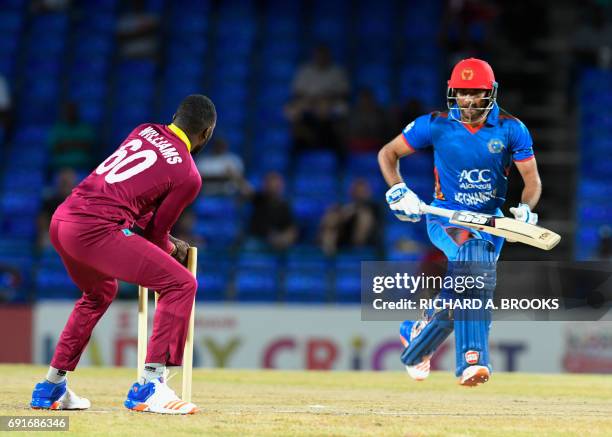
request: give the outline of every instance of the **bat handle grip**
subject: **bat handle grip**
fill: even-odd
[[[422,213],[426,213],[444,217],[448,218],[452,218],[455,211],[437,207],[435,206],[429,205],[423,202],[421,202],[420,206],[420,210]]]

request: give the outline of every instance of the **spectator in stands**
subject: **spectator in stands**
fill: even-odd
[[[488,0],[447,0],[445,7],[439,39],[441,44],[450,54],[449,63],[453,66],[458,60],[470,57],[487,57],[491,49],[491,43],[496,40],[492,36],[495,27],[494,23],[499,15],[499,9],[495,2]]]
[[[57,208],[70,194],[72,190],[77,184],[77,176],[74,170],[67,168],[63,168],[57,175],[55,187],[49,192],[45,194],[42,207],[38,217],[38,246],[40,250],[50,246],[49,237],[49,228],[51,217]]]
[[[345,71],[338,65],[334,63],[330,50],[327,46],[321,45],[314,49],[312,60],[299,68],[293,80],[293,98],[286,108],[286,115],[292,125],[292,130],[295,148],[299,151],[321,148],[334,150],[340,157],[343,153],[340,134],[341,124],[347,113],[347,98],[350,91],[349,82]]]
[[[159,22],[159,17],[151,13],[146,10],[146,2],[142,0],[132,0],[125,11],[120,15],[117,24],[117,35],[119,43],[119,53],[123,58],[138,59],[149,59],[155,61],[157,58],[159,48],[158,33],[160,27]]]
[[[196,163],[203,181],[202,190],[205,195],[232,194],[236,193],[245,182],[243,173],[244,167],[242,159],[236,154],[229,151],[227,142],[222,139],[216,139],[211,147],[209,152],[198,158]]]
[[[30,5],[31,10],[35,13],[58,12],[66,10],[70,6],[71,0],[33,0]]]
[[[327,255],[333,255],[340,249],[357,248],[367,246],[373,247],[377,245],[381,219],[378,206],[372,199],[371,187],[365,179],[357,179],[352,184],[350,190],[351,201],[343,206],[335,205],[329,208],[321,221],[319,238],[322,249]]]
[[[387,122],[388,117],[385,110],[379,105],[373,92],[369,89],[362,89],[359,93],[355,104],[349,114],[347,121],[347,145],[350,153],[369,152],[377,151],[387,138],[388,129]]]
[[[291,206],[284,196],[284,179],[279,173],[271,172],[265,175],[262,191],[251,193],[252,203],[252,214],[250,219],[249,232],[251,239],[249,243],[255,246],[267,246],[279,251],[285,250],[295,243],[298,236],[298,232]]]
[[[95,139],[93,128],[87,123],[80,119],[78,108],[75,103],[69,101],[64,108],[62,119],[54,125],[50,133],[49,142],[52,149],[52,168],[56,170],[66,167],[82,170],[89,170],[92,162],[92,156],[93,146]]]
[[[18,268],[0,261],[0,303],[15,301],[25,300],[23,294],[18,291],[23,282],[23,276]]]
[[[6,133],[11,130],[10,129],[12,117],[12,102],[11,95],[7,80],[4,76],[0,74],[0,143],[2,140],[2,136],[6,137]]]
[[[602,226],[599,232],[600,239],[597,250],[597,259],[602,260],[612,260],[612,228],[609,226]]]

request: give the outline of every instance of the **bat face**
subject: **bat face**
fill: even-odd
[[[500,236],[512,241],[516,241],[546,250],[550,250],[558,244],[561,238],[559,235],[547,229],[526,223],[507,217],[496,217],[491,215],[478,213],[467,211],[456,211],[450,219],[450,223],[472,228],[494,235]]]

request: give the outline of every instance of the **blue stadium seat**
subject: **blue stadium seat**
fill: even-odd
[[[299,196],[320,197],[325,199],[329,198],[333,201],[336,197],[338,188],[337,185],[337,178],[332,174],[325,174],[325,172],[321,172],[321,174],[317,168],[317,171],[313,171],[309,173],[298,173],[295,177],[293,187],[293,191],[294,195]]]
[[[280,76],[291,78],[293,75],[297,66],[299,51],[300,53],[300,45],[296,38],[290,38],[296,30],[287,33],[282,29],[277,30],[273,29],[268,29],[268,33],[265,40],[265,45],[262,49],[261,56],[261,60],[265,64],[261,66],[267,71],[272,71],[280,69],[284,73]],[[289,76],[285,76],[287,72],[285,69],[290,67],[292,68]],[[288,86],[289,82],[283,84]]]
[[[377,153],[366,153],[362,154],[354,155],[349,156],[347,164],[347,169],[350,173],[359,174],[371,174],[375,172],[379,171],[377,157]]]
[[[277,271],[272,269],[252,269],[238,269],[236,276],[236,294],[237,300],[245,302],[273,302],[278,300]]]
[[[594,225],[609,225],[612,221],[612,207],[606,205],[602,205],[598,203],[596,204],[581,206],[579,209],[579,218],[585,222]]]
[[[27,191],[23,192],[5,192],[0,195],[0,211],[1,211],[8,215],[18,215],[27,214],[32,215],[37,213],[39,209],[41,201],[39,192],[32,192]]]
[[[291,90],[287,84],[271,83],[267,83],[259,90],[257,99],[258,101],[258,106],[268,109],[272,109],[277,106],[281,106],[289,101],[291,94]]]
[[[335,284],[335,288],[336,292],[335,297],[336,301],[342,303],[357,303],[361,301],[361,281],[360,270],[356,269],[339,269],[336,271]]]
[[[605,181],[599,180],[585,179],[584,176],[579,185],[579,201],[606,202],[612,197],[612,185]]]
[[[296,196],[293,200],[293,209],[296,216],[300,218],[303,224],[307,226],[316,226],[329,206],[336,200],[335,197],[331,197],[330,197],[327,192],[325,198],[305,196]]]
[[[2,231],[3,233],[11,235],[16,238],[22,238],[33,239],[37,233],[36,221],[37,217],[34,213],[30,215],[24,214],[16,217],[6,217],[0,220]]]
[[[114,40],[104,35],[83,32],[80,38],[76,42],[76,46],[73,54],[80,57],[89,55],[91,61],[99,61],[100,57],[105,57],[109,56],[114,48]],[[93,53],[97,56],[92,57]]]
[[[253,252],[243,251],[239,257],[237,265],[238,269],[261,269],[276,270],[280,264],[280,260],[277,255],[264,252]]]
[[[204,238],[209,245],[216,247],[228,247],[235,243],[241,231],[237,220],[230,220],[230,218],[223,218],[225,219],[207,220],[201,220],[196,223],[196,233]]]
[[[230,250],[225,250],[218,248],[205,247],[199,249],[198,256],[198,262],[199,268],[206,272],[206,270],[219,271],[229,273],[235,264],[235,259]]]
[[[16,130],[15,136],[13,141],[17,145],[23,145],[42,144],[46,143],[49,130],[49,126],[39,125],[29,125],[25,126],[19,126]]]
[[[40,266],[48,268],[52,268],[59,269],[63,264],[60,256],[51,245],[44,248],[39,259]]]
[[[2,38],[0,41],[0,57],[12,57],[16,53],[18,46],[18,38]],[[0,27],[2,24],[2,20],[0,17]]]
[[[44,184],[44,175],[42,170],[26,169],[21,168],[17,169],[15,163],[11,162],[10,172],[5,173],[2,184],[2,188],[7,191],[40,190]],[[42,144],[37,147],[43,147],[46,145]]]
[[[40,268],[37,273],[35,287],[36,285],[36,297],[42,299],[76,299],[80,294],[80,292],[68,275],[63,267],[59,268]]]
[[[377,259],[376,250],[369,248],[362,248],[360,249],[352,249],[344,251],[339,252],[336,256],[335,263],[337,269],[359,269],[362,261],[374,261]]]
[[[315,151],[311,152],[306,152],[298,156],[297,161],[297,170],[301,172],[308,172],[315,171],[328,174],[332,177],[337,167],[337,157],[333,152],[327,151]]]
[[[196,295],[196,300],[201,301],[222,301],[227,299],[227,293],[229,277],[228,277],[227,273],[217,271],[208,270],[199,272],[197,277],[198,283],[198,291]]]
[[[68,14],[61,12],[52,12],[48,13],[42,13],[35,16],[32,23],[33,28],[42,32],[57,33],[62,32],[66,30],[68,26]]]
[[[594,259],[598,248],[600,239],[599,228],[598,226],[594,226],[590,223],[582,222],[580,226],[577,226],[576,241],[580,243],[575,245],[576,254],[575,255],[576,259],[580,261]]]
[[[12,57],[8,56],[0,55],[0,74],[2,74],[6,79],[11,80],[13,76],[14,64],[14,60]]]
[[[318,246],[304,245],[297,245],[289,250],[287,254],[287,268],[297,270],[301,269],[312,270],[318,270],[325,273],[332,265],[331,259],[325,255]]]
[[[275,171],[284,174],[286,173],[289,165],[289,157],[287,153],[284,153],[275,149],[261,148],[257,148],[258,153],[267,157],[263,160],[259,160],[251,163],[252,170],[260,174],[264,174],[270,171]],[[269,153],[271,149],[273,153]]]
[[[310,270],[299,269],[295,270],[290,269],[286,272],[285,281],[285,300],[288,302],[301,302],[305,303],[326,302],[328,299],[328,281],[326,275],[318,269]]]
[[[212,218],[218,218],[223,219],[229,217],[234,217],[238,216],[238,208],[235,199],[228,197],[222,197],[201,197],[197,198],[194,207],[195,212],[203,219]]]
[[[188,80],[193,82],[193,84],[197,86],[200,82],[204,74],[204,65],[200,62],[182,62],[169,65],[165,72],[165,76],[168,82]]]
[[[7,257],[29,257],[32,255],[33,245],[31,240],[26,238],[16,238],[12,236],[5,234],[0,234],[0,255]]]
[[[0,28],[8,35],[15,35],[21,30],[23,23],[23,15],[19,12],[3,12],[0,16]],[[3,6],[4,8],[4,1]]]
[[[280,128],[272,129],[259,133],[255,140],[256,150],[269,149],[274,149],[287,150],[291,145],[291,141],[289,131],[284,127]]]

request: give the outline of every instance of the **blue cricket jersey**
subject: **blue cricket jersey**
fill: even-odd
[[[458,107],[453,109],[452,118],[445,112],[436,112],[418,117],[403,130],[403,137],[408,147],[418,150],[433,145],[434,153],[434,174],[435,178],[434,205],[450,209],[464,209],[492,214],[504,204],[507,191],[509,174],[513,160],[519,162],[534,158],[532,139],[526,126],[519,119],[507,114],[500,114],[500,108],[495,104],[483,125],[475,129],[458,121],[460,116]]]

